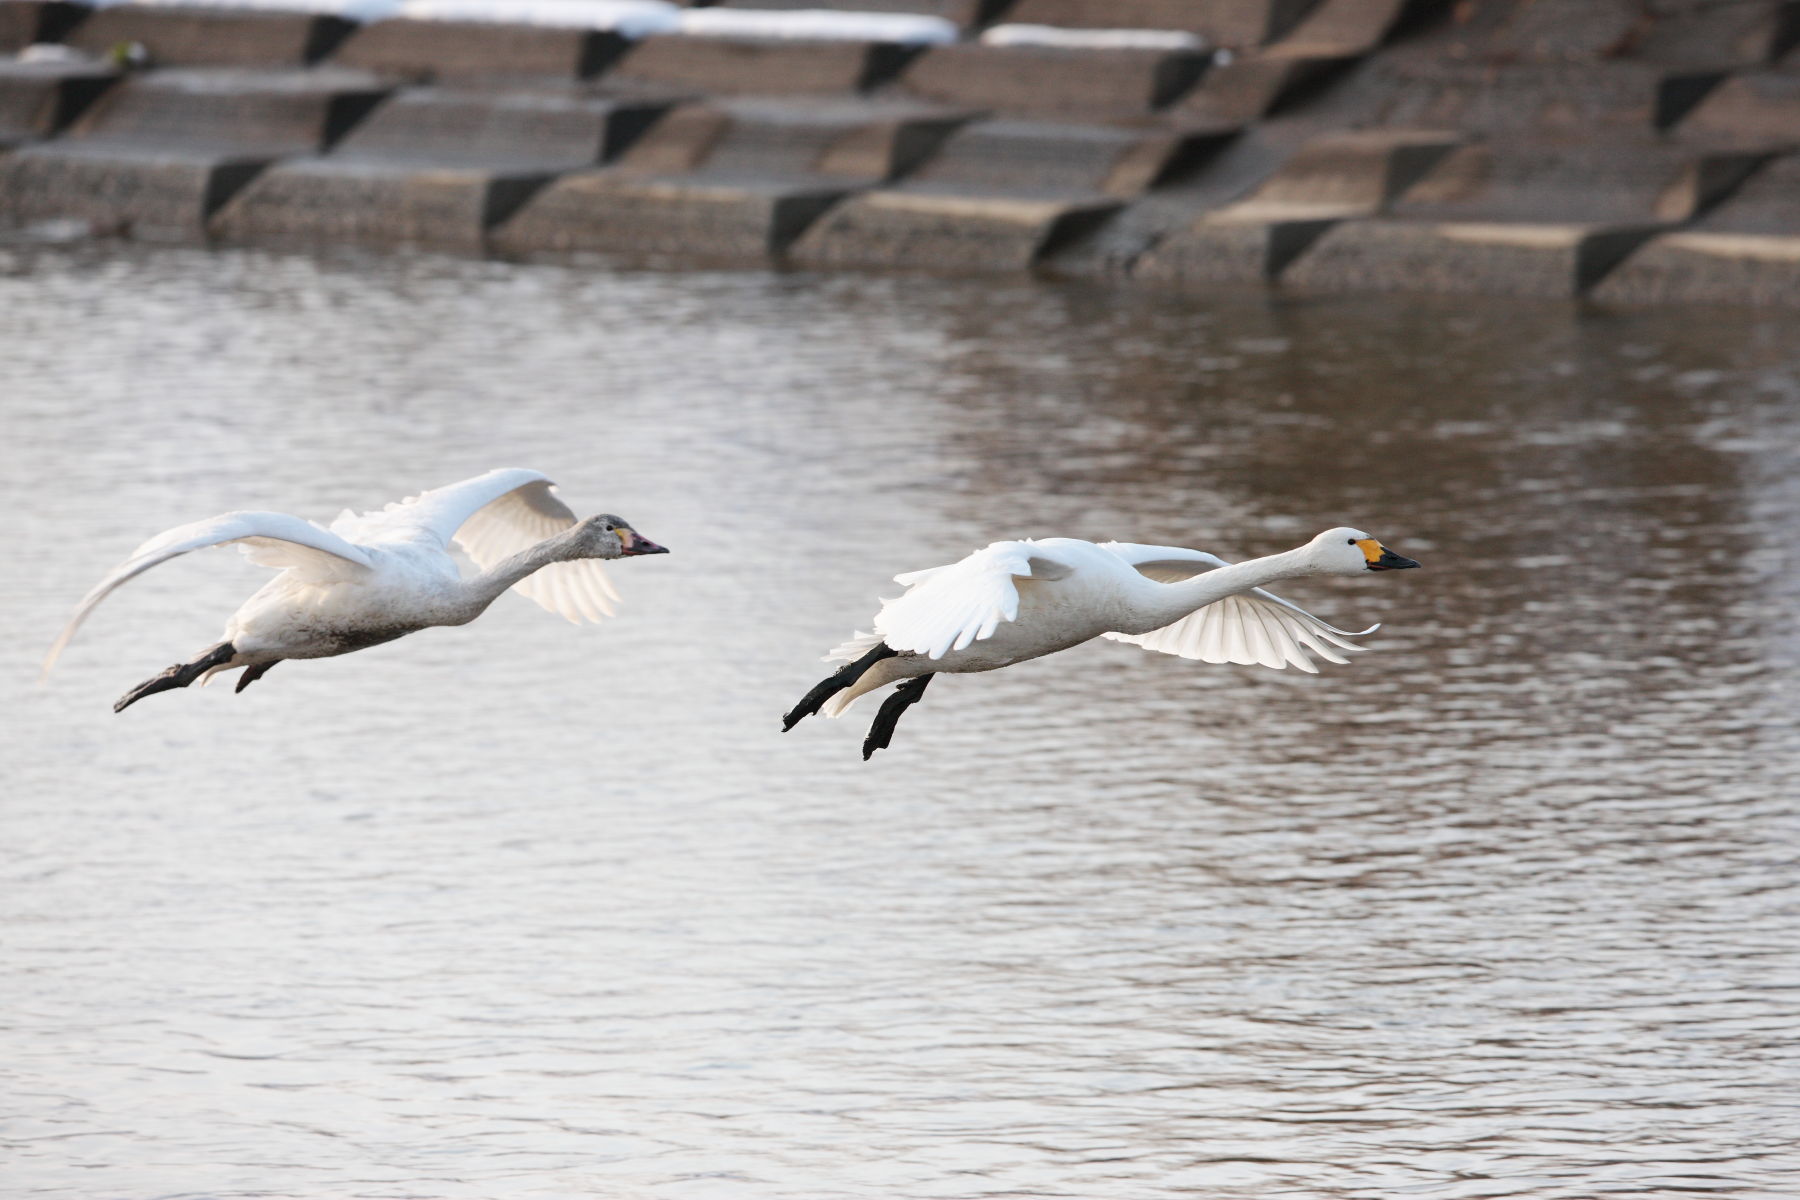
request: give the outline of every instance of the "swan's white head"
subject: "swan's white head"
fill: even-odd
[[[570,557],[612,559],[636,555],[668,553],[667,549],[640,535],[623,519],[610,514],[600,514],[579,522],[572,531],[574,538],[574,552]]]
[[[1318,573],[1334,575],[1360,575],[1370,571],[1381,571],[1420,567],[1417,561],[1396,554],[1365,532],[1351,527],[1338,527],[1321,532],[1307,544],[1308,555]]]

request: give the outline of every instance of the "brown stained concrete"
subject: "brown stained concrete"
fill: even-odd
[[[837,207],[796,242],[787,257],[795,265],[818,268],[911,269],[955,274],[1027,270],[1056,245],[1113,214],[1119,204],[1099,199],[1080,201],[1031,199],[884,190],[861,195]]]
[[[382,82],[361,73],[337,71],[276,72],[191,70],[156,72],[118,84],[77,121],[67,138],[28,146],[0,160],[0,220],[17,223],[49,219],[72,219],[149,238],[192,240],[203,236],[208,218],[271,160],[285,155],[316,152],[347,130],[386,93]]]
[[[487,233],[556,175],[613,159],[660,116],[668,105],[595,96],[575,90],[499,92],[422,88],[396,94],[327,154],[278,163],[253,181],[211,220],[210,230],[219,241],[273,244],[409,244],[481,252]]]

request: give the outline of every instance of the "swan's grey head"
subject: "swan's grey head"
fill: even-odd
[[[1308,550],[1320,574],[1359,575],[1369,571],[1382,571],[1420,567],[1421,563],[1394,553],[1368,534],[1354,527],[1337,527],[1323,532],[1311,540]]]
[[[579,556],[608,559],[638,555],[668,553],[668,549],[638,534],[624,519],[611,514],[600,514],[586,519],[578,524],[576,531]]]

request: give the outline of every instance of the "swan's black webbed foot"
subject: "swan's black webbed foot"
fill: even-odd
[[[893,733],[901,714],[921,697],[933,674],[926,674],[903,683],[885,700],[872,723],[863,746],[863,758],[866,762],[876,750],[887,748],[890,744]]]
[[[237,653],[230,642],[222,642],[188,663],[174,665],[129,691],[115,703],[114,710],[117,714],[144,697],[168,690],[187,687],[211,668],[228,662]]]
[[[240,693],[253,682],[259,679],[281,660],[277,659],[269,662],[248,667],[241,674],[234,688],[234,694]]]
[[[826,701],[839,692],[855,684],[863,674],[881,660],[896,656],[898,652],[881,643],[856,660],[847,664],[832,675],[812,688],[793,709],[783,716],[783,732],[790,730],[801,720],[817,713]]]

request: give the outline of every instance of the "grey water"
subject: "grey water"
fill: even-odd
[[[1788,1197],[1800,1194],[1800,621],[1800,352],[1789,321],[1729,310],[1628,312],[1489,302],[1189,300],[1024,282],[625,272],[437,260],[18,245],[0,250],[0,563],[0,1193],[8,1197],[731,1200],[1082,1198]],[[328,517],[508,464],[546,470],[580,511],[616,511],[674,553],[616,564],[617,618],[579,629],[511,596],[479,620],[330,661],[285,663],[240,696],[221,686],[157,696],[115,718],[116,695],[206,645],[265,572],[225,549],[166,563],[107,600],[43,687],[35,665],[74,600],[150,533],[233,507]],[[779,714],[829,669],[818,656],[867,620],[891,573],[941,563],[998,537],[1064,535],[1197,545],[1236,558],[1282,550],[1335,523],[1360,524],[1425,570],[1291,585],[1284,594],[1337,624],[1385,623],[1353,663],[1314,675],[1199,664],[1102,642],[990,676],[941,679],[872,763],[857,754],[869,707],[779,734]]]

